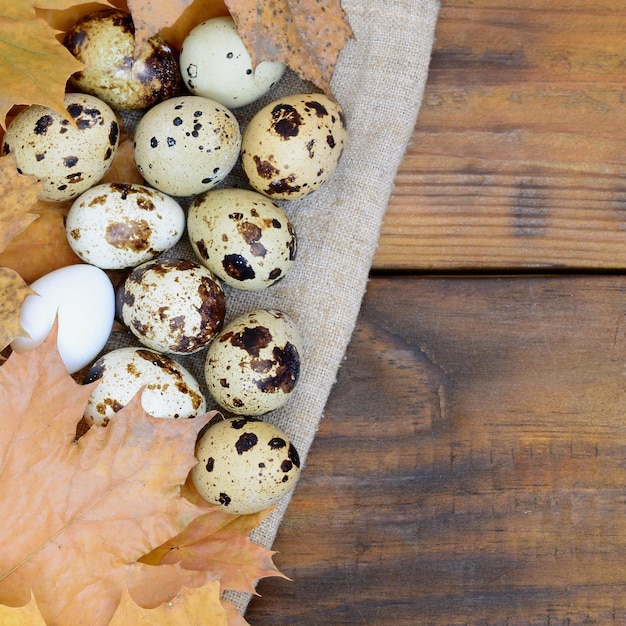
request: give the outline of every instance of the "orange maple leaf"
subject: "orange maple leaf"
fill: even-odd
[[[37,104],[50,107],[64,115],[63,100],[67,81],[70,76],[84,67],[55,37],[56,33],[44,20],[37,17],[34,7],[38,2],[0,0],[0,74],[3,78],[3,86],[0,96],[0,125],[5,126],[7,113],[15,105],[24,105]],[[79,3],[79,0],[60,0],[54,3],[57,9]]]
[[[0,293],[4,294],[0,300],[0,350],[2,350],[16,337],[26,335],[20,324],[20,310],[23,302],[27,296],[34,294],[34,291],[28,287],[20,275],[15,271],[5,267],[0,267]]]
[[[139,397],[121,410],[107,428],[92,428],[76,442],[75,431],[93,386],[80,386],[66,372],[56,348],[56,335],[53,331],[41,347],[24,354],[13,353],[0,369],[0,397],[4,398],[0,431],[0,521],[4,538],[0,566],[0,603],[13,607],[27,605],[33,595],[46,622],[70,626],[80,623],[88,614],[94,626],[106,625],[115,612],[126,586],[139,604],[149,608],[175,597],[182,585],[195,587],[207,580],[204,574],[190,572],[176,565],[150,566],[136,560],[180,531],[203,510],[181,496],[180,488],[195,460],[193,452],[196,435],[204,420],[171,420],[151,418],[142,410]]]
[[[31,212],[38,199],[39,192],[43,183],[39,182],[33,177],[22,175],[18,172],[13,154],[0,158],[0,253],[4,250],[9,242],[16,236],[27,228],[29,224],[37,218],[37,214]]]
[[[152,609],[145,609],[138,606],[133,600],[130,593],[126,590],[123,595],[118,609],[111,621],[109,626],[127,626],[131,624],[135,626],[170,626],[174,624],[182,626],[205,626],[209,623],[213,626],[227,625],[227,612],[220,602],[220,586],[218,581],[210,581],[202,587],[193,589],[183,588],[175,598]]]
[[[340,0],[329,0],[322,2],[315,0],[265,0],[261,2],[254,0],[226,0],[226,4],[247,47],[255,65],[265,60],[280,61],[287,65],[302,78],[310,81],[325,92],[330,93],[330,84],[339,54],[353,34]]]

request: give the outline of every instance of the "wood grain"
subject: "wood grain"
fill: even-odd
[[[299,485],[276,539],[276,563],[294,582],[276,579],[263,580],[246,616],[252,626],[343,624],[391,625],[558,625],[626,623],[626,542],[625,451],[626,277],[573,277],[481,278],[377,278],[371,281],[353,339]]]
[[[397,187],[387,212],[374,264],[377,270],[453,271],[478,269],[490,271],[547,268],[586,269],[590,268],[621,269],[626,267],[626,110],[624,84],[626,61],[626,6],[622,0],[528,0],[443,0],[428,81],[413,140],[397,177]]]

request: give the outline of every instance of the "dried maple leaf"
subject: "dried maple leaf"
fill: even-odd
[[[0,158],[0,251],[1,253],[12,239],[27,228],[38,216],[30,212],[37,201],[40,190],[43,183],[39,182],[33,177],[22,175],[18,173],[13,154]]]
[[[74,434],[92,387],[77,385],[65,370],[56,348],[56,332],[52,332],[42,346],[24,354],[13,353],[0,369],[0,397],[4,398],[0,429],[0,522],[4,539],[0,567],[0,603],[10,606],[27,606],[33,594],[46,623],[72,626],[82,622],[84,615],[93,616],[92,626],[106,625],[114,613],[126,586],[140,606],[155,606],[176,596],[182,585],[197,586],[207,578],[174,565],[150,566],[136,560],[180,531],[202,510],[181,496],[180,487],[196,460],[193,455],[195,438],[202,420],[159,420],[145,415],[138,398],[121,410],[107,428],[92,428],[75,443]]]
[[[24,336],[25,332],[20,324],[20,309],[25,298],[30,295],[34,294],[33,290],[28,287],[20,275],[13,270],[5,267],[0,267],[0,291],[3,295],[0,301],[0,350],[3,350],[14,339],[19,336]]]
[[[3,86],[0,96],[0,124],[4,127],[7,113],[16,104],[38,104],[50,107],[64,115],[63,101],[67,80],[73,73],[80,70],[83,66],[56,38],[56,32],[44,20],[37,17],[34,7],[38,2],[7,0],[0,0],[0,74],[3,78]],[[80,4],[80,0],[48,0],[47,4],[52,4],[57,8]]]
[[[226,0],[226,4],[249,51],[255,65],[265,60],[279,61],[289,66],[302,78],[310,81],[325,92],[330,93],[330,83],[338,57],[345,44],[353,35],[349,22],[339,0],[265,0],[261,2],[254,0]]]
[[[29,284],[51,271],[65,266],[82,262],[69,245],[65,231],[64,221],[71,203],[48,203],[40,201],[34,205],[33,210],[37,212],[38,216],[25,230],[10,241],[4,251],[0,253],[0,265],[14,270]]]
[[[0,604],[0,623],[3,626],[47,626],[32,595],[29,603],[19,608],[10,607]]]
[[[138,606],[133,600],[129,592],[125,591],[122,597],[118,610],[112,619],[109,626],[127,626],[131,624],[135,626],[170,626],[174,624],[181,626],[206,626],[208,622],[213,626],[227,625],[227,613],[220,601],[220,586],[218,581],[211,581],[201,587],[193,589],[182,588],[178,595],[168,602],[151,609],[145,609]]]
[[[211,578],[219,581],[222,591],[229,590],[255,593],[255,582],[262,577],[277,576],[286,578],[275,566],[272,560],[274,552],[252,542],[247,535],[270,513],[271,507],[256,514],[244,515],[233,515],[211,505],[205,503],[187,479],[183,492],[187,499],[208,511],[192,522],[180,533],[143,557],[140,561],[154,565],[177,564],[188,570],[207,573]],[[246,624],[246,621],[236,621],[240,618],[227,601],[222,601],[229,614],[229,624]]]

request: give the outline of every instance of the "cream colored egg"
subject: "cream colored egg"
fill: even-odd
[[[236,417],[212,423],[201,432],[196,448],[197,465],[192,469],[191,476],[193,484],[200,495],[209,502],[220,506],[224,511],[235,514],[249,514],[258,512],[277,503],[295,487],[300,473],[300,460],[297,450],[281,430],[265,421],[248,417]]]
[[[111,418],[122,408],[143,388],[141,399],[142,408],[150,415],[159,418],[193,418],[206,412],[206,402],[198,383],[189,371],[172,358],[149,349],[137,347],[125,347],[108,352],[93,363],[85,377],[84,384],[101,381],[89,397],[84,415],[89,424],[107,425]]]
[[[159,103],[147,111],[138,124],[134,137],[134,155],[138,170],[149,184],[169,195],[178,196],[196,195],[213,188],[229,174],[238,158],[241,145],[241,135],[238,122],[233,113],[216,101],[198,96],[181,96]]]
[[[308,195],[330,180],[335,171],[341,156],[347,136],[344,115],[337,102],[322,94],[309,93],[287,96],[265,106],[254,115],[245,129],[242,141],[241,158],[244,171],[252,187],[261,193],[274,199],[296,199]]]
[[[3,154],[14,154],[19,172],[44,181],[39,198],[48,201],[63,201],[73,199],[100,181],[110,167],[118,147],[120,129],[115,113],[106,103],[92,95],[77,93],[69,93],[65,95],[64,104],[73,122],[51,109],[38,105],[33,105],[21,111],[10,124],[3,139]]]
[[[296,254],[296,233],[284,210],[268,198],[254,191],[235,188],[213,190],[195,198],[189,209],[187,223],[189,239],[198,259],[226,284],[238,289],[249,290],[265,289],[284,277],[294,265]]]
[[[159,191],[143,185],[114,183],[102,183],[86,191],[73,202],[66,219],[66,234],[71,248],[83,260],[104,269],[123,269],[136,266],[156,257],[179,241],[185,230],[185,213],[178,202]]]
[[[257,309],[238,317],[228,323],[208,347],[205,365],[205,379],[210,394],[221,407],[232,413],[240,415],[262,415],[285,404],[296,386],[300,373],[302,349],[300,333],[293,319],[282,311],[270,309]]]
[[[158,35],[152,36],[135,56],[135,28],[130,14],[116,10],[102,10],[87,14],[68,30],[64,39],[64,45],[77,59],[87,65],[83,70],[72,75],[71,83],[81,91],[95,95],[116,109],[129,110],[141,110],[146,109],[158,102],[177,95],[180,91],[181,83],[177,56],[174,50]]]
[[[194,353],[207,346],[222,328],[226,307],[225,297],[219,282],[208,269],[196,262],[184,259],[156,259],[142,264],[133,269],[117,291],[117,315],[143,345],[156,351],[181,355]]]
[[[280,62],[264,61],[254,67],[249,53],[238,32],[232,17],[225,16],[210,19],[194,27],[184,40],[180,54],[180,68],[184,83],[192,93],[213,99],[230,108],[236,108],[252,103],[265,94],[279,81],[285,72],[286,66]]]

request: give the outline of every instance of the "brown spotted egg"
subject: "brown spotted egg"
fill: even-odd
[[[118,317],[136,337],[141,344],[156,351],[182,355],[197,352],[210,343],[222,328],[226,306],[224,293],[219,282],[209,270],[197,262],[184,259],[166,259],[160,258],[143,263],[132,270],[128,276],[119,286],[116,293],[116,310]]]
[[[300,460],[297,450],[280,429],[262,420],[248,417],[236,417],[211,423],[200,432],[195,452],[198,463],[191,471],[192,482],[198,493],[207,501],[218,506],[224,511],[235,514],[249,514],[258,512],[277,503],[295,487],[300,473]]]
[[[116,10],[103,10],[86,14],[65,34],[64,45],[77,59],[87,65],[83,70],[72,75],[70,82],[81,91],[97,96],[115,109],[130,110],[141,110],[146,109],[158,102],[174,96],[180,91],[181,83],[177,54],[159,35],[152,36],[135,57],[135,28],[130,14]]]
[[[236,188],[226,188],[211,191],[195,198],[189,209],[187,220],[189,240],[198,259],[226,284],[238,289],[249,290],[265,289],[285,276],[293,266],[296,255],[296,236],[293,226],[284,211],[270,199],[254,191]]]
[[[110,168],[119,143],[119,126],[115,113],[106,103],[92,95],[77,93],[68,93],[63,101],[71,121],[52,109],[38,105],[32,105],[18,113],[8,127],[3,140],[3,154],[14,154],[18,171],[44,181],[39,198],[46,201],[63,201],[72,199],[99,182]]]
[[[285,405],[294,389],[300,374],[302,348],[300,333],[293,319],[282,311],[270,309],[257,309],[236,318],[226,325],[209,346],[205,363],[205,379],[210,394],[222,408],[239,415],[261,415]]]
[[[258,111],[249,122],[243,134],[241,156],[243,169],[252,187],[269,198],[289,200],[304,197],[327,182],[336,170],[346,139],[346,129],[344,115],[337,102],[322,94],[309,93],[286,96],[267,105]]]
[[[179,241],[185,229],[185,214],[181,206],[172,198],[154,189],[139,184],[101,183],[84,192],[73,203],[66,218],[66,234],[71,248],[83,261],[104,269],[123,269],[136,266],[156,257]]]
[[[172,358],[149,349],[137,347],[125,347],[108,352],[93,363],[85,377],[84,384],[100,380],[88,400],[84,415],[88,424],[107,425],[111,418],[122,408],[143,388],[141,399],[142,407],[149,415],[159,418],[192,418],[202,414],[207,410],[205,399],[196,380],[189,371]]]
[[[237,119],[227,108],[215,101],[198,96],[181,96],[164,101],[149,109],[139,122],[134,135],[134,156],[138,170],[149,184],[165,193],[175,196],[187,196],[199,194],[213,188],[228,175],[238,159],[241,145],[241,135]]]

